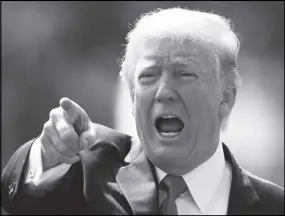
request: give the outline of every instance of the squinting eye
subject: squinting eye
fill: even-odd
[[[148,79],[153,78],[156,76],[152,74],[143,74],[141,75],[140,75],[138,79],[140,80],[143,79]]]
[[[180,76],[187,77],[191,77],[196,76],[193,72],[189,71],[180,71]]]
[[[196,76],[192,73],[188,72],[182,72],[181,75],[184,76]]]
[[[156,81],[158,76],[157,74],[150,73],[148,74],[147,72],[146,74],[142,74],[138,77],[138,81],[142,84],[148,84],[152,83]]]
[[[154,75],[152,74],[144,74],[146,75],[141,75],[140,78],[149,77],[154,77]]]

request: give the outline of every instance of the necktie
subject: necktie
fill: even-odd
[[[175,201],[181,194],[187,190],[187,186],[185,182],[181,176],[177,176],[167,175],[161,182],[159,186],[159,187],[161,198],[163,193],[167,195],[166,196],[162,201],[161,205],[160,206],[160,214],[163,215],[178,215],[177,208]]]

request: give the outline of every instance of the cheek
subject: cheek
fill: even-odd
[[[133,112],[136,124],[136,128],[138,135],[143,142],[147,146],[147,141],[150,137],[151,136],[149,131],[151,124],[151,110],[155,95],[155,91],[151,88],[145,88],[143,89],[141,88],[136,90],[134,94]]]
[[[182,89],[181,88],[180,94],[184,103],[185,108],[188,113],[191,120],[195,123],[202,122],[203,120],[207,121],[207,119],[216,115],[216,113],[218,117],[217,97],[214,93],[213,90],[210,90],[201,84],[202,83],[197,82],[192,86],[186,87]]]
[[[142,115],[142,113],[147,113],[149,110],[154,100],[155,96],[155,90],[154,86],[151,86],[147,87],[143,87],[145,88],[139,87],[138,86],[135,90],[134,95],[134,105],[135,113],[138,115]]]

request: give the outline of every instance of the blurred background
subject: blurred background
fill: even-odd
[[[243,80],[243,84],[238,94],[236,105],[232,113],[227,134],[223,137],[223,141],[229,146],[241,166],[259,176],[274,182],[284,187],[284,2],[265,1],[253,2],[248,1],[238,2],[195,1],[187,2],[172,1],[162,2],[75,2],[20,2],[3,2],[2,3],[2,85],[1,166],[1,172],[11,156],[19,146],[32,139],[40,134],[44,123],[48,120],[50,110],[58,106],[60,98],[66,96],[80,104],[87,112],[93,121],[119,130],[131,134],[135,134],[134,122],[131,114],[128,94],[118,77],[119,68],[117,60],[122,56],[125,38],[130,26],[141,14],[157,8],[165,8],[178,6],[221,14],[233,21],[235,31],[241,36],[241,47],[238,62],[238,69]]]

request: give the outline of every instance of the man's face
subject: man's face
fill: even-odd
[[[222,100],[222,92],[216,65],[207,50],[200,45],[189,42],[184,42],[183,45],[165,38],[166,39],[151,39],[144,43],[138,50],[137,62],[134,77],[133,113],[136,121],[138,135],[144,147],[147,156],[154,164],[166,172],[173,175],[182,175],[193,169],[206,160],[214,153],[219,141],[219,107]]]

